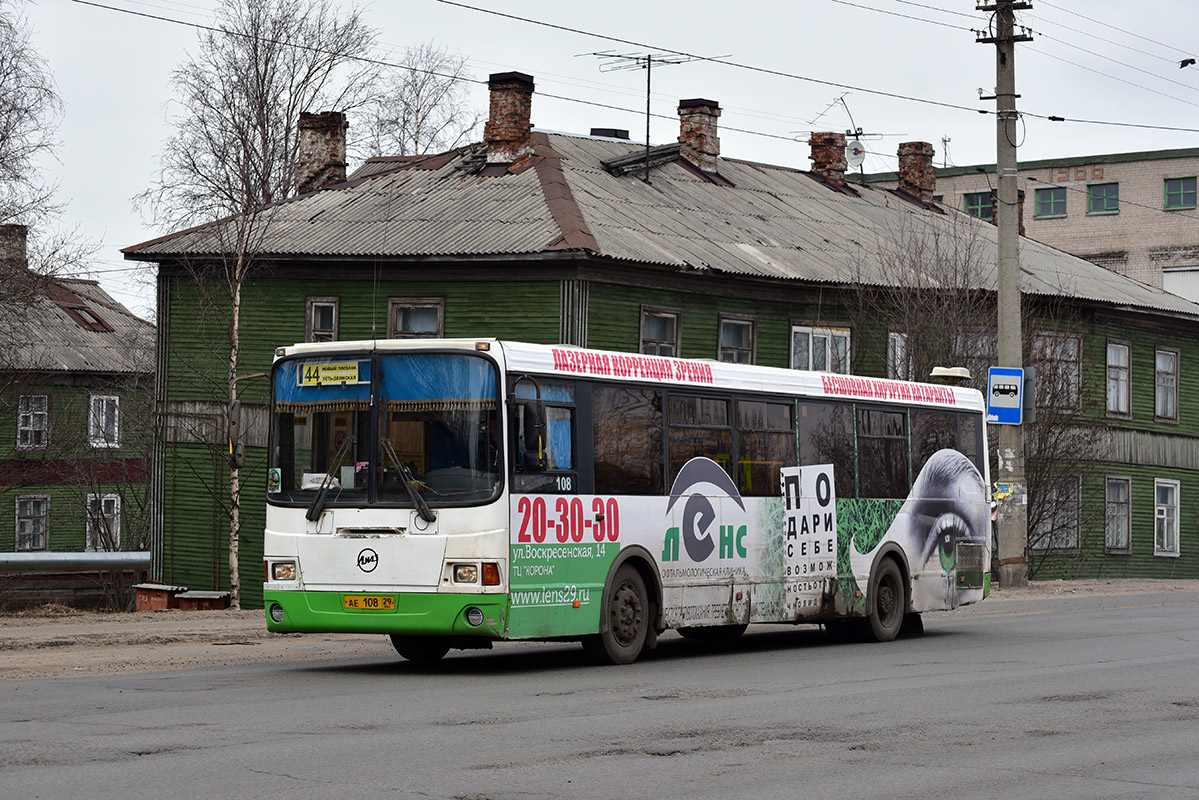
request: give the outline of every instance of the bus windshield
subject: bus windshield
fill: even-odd
[[[501,464],[496,368],[490,361],[472,354],[437,354],[425,353],[364,356],[324,356],[284,360],[275,365],[271,457],[268,495],[272,501],[310,503],[323,488],[329,505],[391,504],[404,506],[473,503],[489,500],[499,491]]]

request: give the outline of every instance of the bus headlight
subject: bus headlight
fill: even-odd
[[[296,580],[297,575],[296,564],[294,561],[280,561],[271,564],[272,579],[276,581],[289,581]]]
[[[478,566],[471,564],[460,564],[454,566],[453,574],[455,583],[477,583],[478,579]]]
[[[269,613],[272,620],[277,623],[282,622],[284,618],[284,610],[280,604],[276,603],[271,605]]]
[[[483,623],[484,619],[484,614],[478,607],[469,607],[466,612],[466,620],[469,625],[473,627],[477,627]]]

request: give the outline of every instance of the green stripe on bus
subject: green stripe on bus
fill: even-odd
[[[321,632],[477,636],[491,638],[505,638],[509,600],[508,595],[479,595],[416,593],[374,593],[396,597],[395,611],[343,609],[343,596],[354,593],[307,591],[268,591],[263,594],[268,630],[275,632]],[[480,609],[484,615],[484,622],[477,627],[470,626],[465,619],[466,610],[472,607]],[[282,606],[284,614],[282,622],[274,623],[270,613],[275,604]]]

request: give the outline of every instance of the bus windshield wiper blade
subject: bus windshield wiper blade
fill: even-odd
[[[323,478],[317,494],[306,513],[306,519],[314,522],[321,516],[334,475],[339,469],[350,447],[356,440],[356,436],[351,435],[346,437],[342,442],[334,456],[333,462]]]
[[[409,496],[421,517],[425,522],[432,522],[436,518],[425,500],[416,487],[416,481],[406,466],[398,459],[390,439],[383,439],[381,443],[384,451],[396,470]]]

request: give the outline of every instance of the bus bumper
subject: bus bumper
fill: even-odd
[[[340,592],[263,590],[265,615],[268,630],[281,633],[302,632],[461,636],[499,639],[506,638],[509,595],[479,595],[418,593],[379,593],[375,596],[395,598],[394,609],[381,610],[345,608],[344,598],[348,593]],[[471,625],[467,620],[467,611],[478,608],[484,616],[481,625]]]

